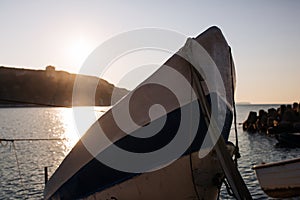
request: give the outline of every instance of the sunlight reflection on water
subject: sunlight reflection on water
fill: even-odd
[[[65,138],[64,140],[54,141],[18,141],[14,142],[16,147],[16,152],[20,169],[21,181],[14,150],[11,144],[3,142],[0,146],[0,153],[1,157],[0,168],[0,199],[23,199],[26,197],[33,199],[39,199],[43,198],[44,180],[44,167],[49,167],[49,178],[52,174],[79,139],[79,135],[74,120],[72,108],[0,108],[0,138],[10,139],[23,138],[48,138]],[[94,107],[95,113],[97,118],[103,114],[109,107]],[[86,131],[91,124],[86,124]]]

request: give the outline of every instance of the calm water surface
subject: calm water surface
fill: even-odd
[[[73,110],[70,108],[0,108],[0,138],[65,138],[65,140],[57,141],[22,141],[14,142],[15,147],[10,143],[2,142],[0,145],[0,154],[1,158],[0,167],[0,199],[43,199],[44,177],[44,166],[49,167],[49,177],[52,174],[79,138],[79,134],[73,121]],[[251,167],[257,163],[279,161],[285,159],[299,157],[300,149],[276,148],[275,145],[277,142],[275,138],[269,137],[263,134],[249,134],[243,132],[241,126],[238,126],[240,151],[242,156],[239,160],[239,169],[254,199],[268,199],[259,186],[254,173]],[[237,107],[238,115],[238,123],[245,120],[250,110],[268,109],[272,105],[246,105]],[[97,107],[94,114],[99,117],[107,107]],[[221,199],[232,199],[223,187],[221,194]],[[230,140],[234,142],[235,140],[234,134],[231,134]],[[87,124],[81,131],[88,128]]]

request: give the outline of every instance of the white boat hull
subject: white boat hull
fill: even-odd
[[[276,198],[286,198],[291,197],[300,196],[300,158],[295,159],[279,162],[259,165],[254,167],[259,182],[261,187],[267,195]]]
[[[139,86],[115,105],[95,122],[66,157],[47,183],[44,192],[45,199],[76,199],[131,200],[190,199],[216,199],[221,180],[224,175],[219,162],[220,154],[226,151],[222,142],[222,151],[216,147],[218,155],[213,151],[203,158],[199,158],[198,151],[203,148],[213,148],[216,135],[212,138],[208,136],[206,132],[211,132],[215,129],[220,129],[213,134],[221,134],[224,140],[228,141],[232,121],[233,95],[235,83],[234,66],[231,57],[230,48],[220,30],[216,27],[212,27],[194,39],[188,39],[185,45],[162,66]],[[208,100],[215,103],[216,113],[215,120],[220,127],[210,126],[209,121],[199,119],[208,115],[200,106]],[[221,89],[213,81],[213,91],[208,91],[208,85],[199,72],[204,70],[200,64],[205,61],[211,64],[205,64],[206,68],[213,76],[205,79],[214,81],[223,80]],[[149,107],[158,104],[164,106],[165,113],[158,113],[153,120],[149,118]],[[163,80],[167,86],[177,91],[179,97],[170,94],[162,87],[157,87],[156,80]],[[164,124],[158,133],[151,130],[147,132],[143,129],[149,125]],[[172,151],[158,160],[157,151],[166,147]],[[129,156],[121,156],[115,152],[115,146],[129,152]],[[119,168],[123,163],[138,161],[128,168]],[[182,89],[182,83],[178,80],[183,77],[188,86],[187,90]],[[194,58],[193,62],[199,71],[185,58]],[[146,132],[147,137],[155,132],[154,137],[144,138],[135,136],[144,136]],[[126,115],[128,105],[132,105],[130,109],[130,116]],[[131,159],[137,154],[144,156],[139,159]],[[199,43],[206,50],[198,52]],[[155,151],[154,157],[150,159],[146,156]],[[126,123],[128,118],[132,118],[135,123]],[[210,59],[199,59],[209,54]],[[119,126],[120,121],[124,126],[122,130]],[[171,71],[177,71],[175,75],[170,75]],[[215,66],[215,71],[208,70]],[[178,155],[174,155],[176,151],[180,151]],[[181,127],[182,122],[186,127]],[[179,143],[173,143],[174,139]]]
[[[206,158],[199,159],[198,152],[193,153],[190,159],[190,155],[187,155],[181,158],[172,164],[166,167],[156,171],[142,174],[122,183],[116,185],[110,188],[100,192],[96,192],[85,199],[92,200],[96,199],[103,200],[130,200],[134,199],[145,200],[163,200],[167,199],[178,200],[195,200],[199,198],[204,200],[217,199],[218,191],[218,186],[221,180],[224,176],[220,165],[214,150],[205,157]]]

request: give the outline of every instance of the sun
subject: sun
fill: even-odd
[[[79,37],[78,39],[75,39],[72,41],[68,50],[71,61],[72,66],[78,68],[82,65],[84,61],[89,55],[92,52],[93,48],[91,44],[87,39],[83,37]]]

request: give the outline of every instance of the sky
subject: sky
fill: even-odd
[[[43,69],[48,65],[53,65],[59,70],[63,70],[71,72],[77,72],[91,52],[100,45],[114,36],[132,30],[149,27],[171,30],[190,37],[195,37],[209,27],[215,25],[221,29],[231,47],[236,67],[237,79],[236,102],[265,103],[291,103],[295,101],[300,101],[300,94],[298,90],[300,74],[300,11],[300,1],[284,0],[220,1],[161,1],[155,0],[151,1],[123,0],[101,1],[81,0],[63,1],[53,0],[37,1],[29,0],[25,1],[7,0],[1,0],[0,5],[0,66],[16,67],[38,69]]]

